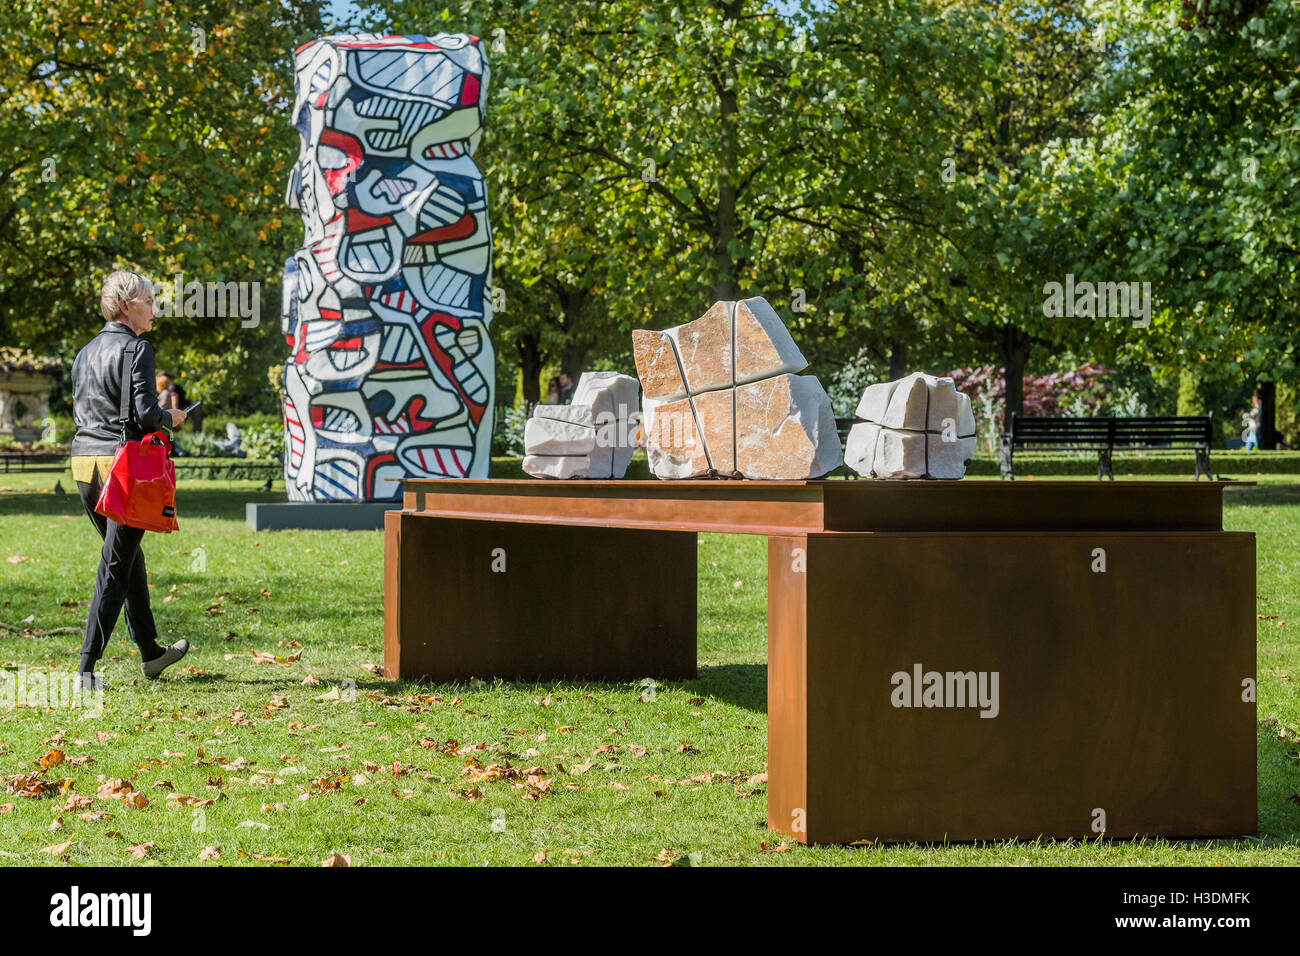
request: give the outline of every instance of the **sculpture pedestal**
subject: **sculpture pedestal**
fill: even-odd
[[[370,502],[252,502],[246,503],[246,524],[256,531],[297,529],[318,530],[381,530],[384,525],[384,513],[393,506],[391,501]]]
[[[769,538],[769,827],[809,843],[1065,838],[1240,835],[1256,831],[1255,705],[1242,701],[1242,680],[1254,677],[1254,536],[1219,532],[818,534]],[[791,552],[805,549],[807,573],[791,572]],[[1105,550],[1106,571],[1093,571],[1095,549]]]
[[[768,826],[802,842],[919,841],[1031,838],[1242,835],[1256,830],[1255,742],[1254,667],[1254,535],[1222,531],[1222,484],[1181,482],[641,482],[636,481],[406,481],[402,509],[385,515],[385,669],[388,677],[435,680],[676,678],[694,674],[695,535],[703,530],[768,536]]]

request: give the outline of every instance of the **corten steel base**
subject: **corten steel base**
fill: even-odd
[[[696,535],[682,532],[639,532],[616,529],[433,518],[390,511],[386,516],[385,676],[440,682],[473,678],[531,681],[564,678],[599,681],[626,681],[646,678],[687,679],[696,676]]]
[[[695,671],[695,536],[700,530],[768,535],[768,825],[802,842],[923,841],[1056,837],[1240,835],[1256,831],[1255,706],[1243,698],[1243,682],[1255,676],[1254,535],[1222,532],[1221,484],[1181,482],[793,482],[407,481],[401,511],[386,515],[386,670],[389,675],[432,679],[573,677],[611,680],[688,676]],[[996,717],[948,692],[901,708],[894,674],[914,674],[920,672],[997,675]],[[490,569],[495,548],[505,549],[506,572]]]

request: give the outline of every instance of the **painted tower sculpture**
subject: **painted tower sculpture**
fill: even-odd
[[[484,179],[472,156],[482,134],[489,74],[481,40],[461,33],[431,36],[335,35],[316,40],[295,51],[296,92],[293,116],[302,146],[287,189],[287,203],[302,214],[303,246],[285,263],[282,326],[290,352],[285,364],[285,478],[290,500],[372,500],[398,497],[401,477],[487,477],[493,421],[494,353],[488,331],[491,320],[491,240]]]

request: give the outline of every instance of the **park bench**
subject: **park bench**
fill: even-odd
[[[1012,412],[1008,429],[1001,437],[1000,470],[1002,478],[1014,480],[1013,456],[1016,450],[1047,450],[1094,451],[1098,452],[1098,479],[1112,478],[1112,453],[1117,450],[1191,449],[1195,451],[1195,478],[1210,477],[1209,450],[1212,433],[1212,415],[1194,416],[1100,417],[1095,418],[1027,416]]]
[[[1222,482],[684,481],[410,480],[404,482],[401,509],[385,512],[384,675],[390,679],[442,682],[690,680],[697,675],[697,542],[702,532],[755,534],[767,537],[768,826],[804,843],[947,840],[1239,835],[1256,831],[1255,616],[1255,535],[1222,531]]]
[[[3,463],[3,469],[6,474],[14,470],[20,472],[29,471],[60,471],[64,469],[68,456],[62,453],[1,452],[0,452],[0,459]]]

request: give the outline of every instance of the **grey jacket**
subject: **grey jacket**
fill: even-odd
[[[113,455],[121,440],[120,406],[123,351],[127,345],[138,338],[128,325],[120,322],[109,322],[78,354],[73,365],[73,413],[76,429],[71,445],[71,455]],[[170,415],[158,405],[155,389],[155,363],[153,349],[148,341],[141,339],[129,375],[131,387],[130,418],[126,430],[127,440],[138,440],[149,432],[162,430],[170,434]]]

